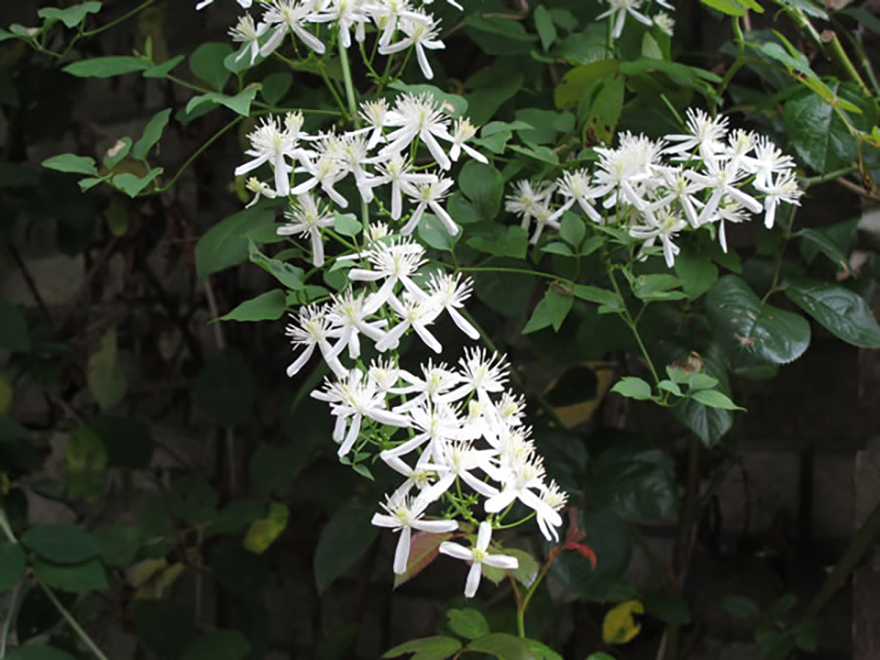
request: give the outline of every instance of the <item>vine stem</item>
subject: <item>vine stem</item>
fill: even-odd
[[[561,547],[557,546],[552,549],[544,565],[533,583],[522,598],[519,597],[519,593],[517,591],[517,624],[518,634],[520,638],[526,638],[524,617],[529,603],[537,589],[549,571],[552,564],[561,551]]]
[[[18,597],[20,592],[21,584],[19,581],[16,585],[12,593],[9,607],[9,611],[5,620],[3,628],[0,634],[0,660],[6,658],[7,645],[12,623],[15,616],[18,603]]]
[[[109,660],[67,609],[58,599],[50,587],[43,582],[38,576],[33,577],[40,586],[61,615],[98,660]],[[0,506],[0,527],[10,543],[15,544],[19,543],[10,525],[4,509]],[[7,629],[12,615],[11,612],[3,630],[3,645],[5,646]],[[1,649],[5,654],[5,648]]]
[[[351,120],[354,124],[355,128],[360,128],[361,124],[360,116],[357,111],[357,97],[355,92],[347,50],[339,40],[339,50],[344,82],[344,86],[348,104],[348,110]],[[369,228],[369,206],[361,195],[361,207],[362,223],[365,231]],[[364,62],[369,66],[365,57]]]

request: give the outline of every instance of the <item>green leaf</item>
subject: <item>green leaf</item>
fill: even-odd
[[[102,2],[90,1],[64,9],[60,9],[52,7],[45,8],[38,11],[38,16],[46,20],[47,22],[59,20],[63,22],[68,28],[74,28],[80,24],[89,13],[98,13],[102,8]]]
[[[624,75],[612,74],[605,79],[595,96],[591,105],[587,123],[586,130],[590,132],[597,138],[609,146],[613,140],[616,127],[622,112],[625,90]]]
[[[592,478],[590,486],[591,503],[598,508],[607,508],[626,520],[638,523],[647,523],[661,520],[675,512],[678,505],[677,487],[673,462],[663,452],[632,441],[627,441],[616,444],[598,455],[591,468]]]
[[[290,289],[299,290],[303,288],[303,270],[278,259],[269,258],[261,253],[251,240],[249,246],[250,250],[249,255],[250,261],[259,266],[278,280],[281,284]]]
[[[586,660],[614,660],[616,659],[612,656],[603,652],[592,653]]]
[[[672,592],[659,592],[648,596],[644,600],[647,614],[655,617],[667,624],[683,626],[689,624],[692,618],[690,609],[687,604],[680,595]]]
[[[42,162],[42,167],[67,173],[74,173],[92,175],[99,174],[94,159],[90,157],[83,157],[72,154],[64,154],[51,157]]]
[[[589,285],[575,285],[573,292],[574,296],[584,300],[616,310],[623,310],[624,306],[621,298],[616,292]]]
[[[286,295],[281,289],[275,289],[243,302],[218,320],[225,321],[249,322],[269,320],[276,320],[282,317],[286,309]]]
[[[106,168],[112,169],[126,158],[130,152],[132,147],[132,139],[126,136],[119,139],[106,153],[103,159],[103,163]]]
[[[204,43],[193,52],[189,59],[189,67],[194,76],[202,80],[216,91],[221,92],[232,73],[224,66],[224,59],[235,51],[231,45],[224,43]]]
[[[681,285],[680,281],[677,277],[667,274],[652,274],[650,275],[640,275],[633,280],[633,293],[642,300],[677,300],[687,297],[683,292],[673,290]]]
[[[425,213],[419,223],[418,228],[418,234],[420,239],[429,246],[438,250],[452,252],[458,240],[461,236],[461,232],[452,237],[449,232],[441,221],[434,215],[429,213]]]
[[[536,640],[530,639],[524,639],[524,641],[532,655],[533,660],[564,660],[562,656],[554,651],[546,645]]]
[[[30,350],[31,344],[26,318],[19,307],[6,300],[0,300],[0,347],[15,352],[25,352]]]
[[[249,243],[246,234],[260,227],[274,223],[275,213],[273,209],[261,209],[253,206],[226,218],[209,229],[198,241],[195,252],[196,266],[199,278],[203,279],[214,273],[239,264],[247,260],[249,253]]]
[[[236,630],[216,630],[194,641],[186,650],[183,656],[183,660],[242,660],[251,652],[251,646],[242,633]]]
[[[820,230],[809,228],[795,233],[803,239],[801,251],[807,261],[811,263],[817,252],[822,252],[841,270],[845,273],[850,273],[851,269],[847,255],[828,230]]]
[[[378,533],[378,529],[370,523],[375,510],[372,504],[356,499],[350,499],[330,520],[325,526],[319,540],[315,554],[314,573],[318,592],[322,593],[356,561],[372,544]]]
[[[708,407],[691,398],[686,398],[678,405],[672,409],[673,416],[698,436],[705,445],[711,447],[716,443],[733,427],[733,413],[724,409]],[[711,344],[702,354],[706,374],[698,374],[686,376],[678,369],[667,369],[667,373],[677,382],[688,384],[690,393],[702,386],[715,387],[726,394],[730,392],[726,367],[726,360],[717,344]]]
[[[561,293],[555,287],[551,286],[536,306],[531,317],[523,330],[521,334],[529,334],[547,327],[552,326],[557,333],[571,309],[573,302],[572,296]]]
[[[467,608],[463,609],[451,609],[446,612],[449,627],[456,635],[472,640],[486,635],[490,633],[490,627],[484,616],[479,611],[472,608]]]
[[[262,502],[251,498],[246,498],[231,501],[217,516],[209,530],[210,535],[223,534],[237,534],[245,529],[253,522],[264,516],[266,508]]]
[[[97,351],[88,357],[87,380],[90,392],[103,410],[113,407],[124,398],[127,386],[126,380],[119,367],[117,345],[117,334],[115,328],[111,328],[102,337]]]
[[[539,251],[543,252],[568,257],[577,256],[567,244],[560,242],[555,242],[542,246]]]
[[[518,564],[517,569],[506,571],[509,575],[528,588],[532,586],[541,568],[536,559],[528,552],[514,548],[505,548],[503,554],[517,558]]]
[[[171,113],[171,109],[165,109],[156,114],[145,127],[142,137],[134,146],[132,150],[132,156],[138,160],[143,160],[148,156],[150,151],[159,141],[169,121]]]
[[[880,328],[867,302],[860,296],[851,290],[839,285],[806,278],[787,279],[785,293],[790,299],[837,337],[855,346],[871,349],[880,348]]]
[[[587,63],[575,68],[565,74],[554,90],[554,99],[556,107],[560,109],[570,109],[576,107],[583,99],[587,91],[600,81],[616,71],[618,67],[619,61],[612,59],[608,59]]]
[[[746,410],[736,405],[724,394],[716,390],[705,389],[699,390],[690,395],[693,399],[706,406],[714,408],[718,408],[728,410]]]
[[[91,500],[97,499],[103,490],[107,474],[107,454],[103,443],[98,435],[92,429],[85,425],[80,425],[70,436],[65,451],[65,458],[67,466],[66,482],[71,494]]]
[[[219,424],[223,426],[233,426],[242,422],[248,417],[256,397],[256,387],[253,374],[241,356],[236,352],[228,350],[217,355],[208,362],[196,379],[195,384],[195,396],[197,404]]]
[[[411,653],[415,653],[417,658],[424,658],[427,660],[444,660],[452,655],[461,648],[461,643],[457,640],[453,638],[440,636],[435,636],[410,641],[396,647],[386,652],[382,657],[385,658],[396,658]]]
[[[452,533],[435,534],[428,532],[417,531],[412,537],[409,556],[405,573],[395,574],[394,583],[395,589],[417,575],[435,560],[439,553],[439,547],[443,542],[448,541],[453,537]]]
[[[160,175],[165,171],[160,167],[158,168],[153,168],[147,175],[140,177],[130,173],[124,173],[115,175],[112,180],[113,185],[133,199]]]
[[[647,400],[653,398],[652,391],[650,384],[638,377],[624,377],[613,386],[611,391],[626,397],[638,400]]]
[[[479,251],[491,254],[498,257],[510,257],[524,259],[528,248],[528,233],[518,225],[507,226],[504,232],[491,237],[478,235],[467,239],[467,245]]]
[[[199,106],[207,102],[222,105],[245,117],[249,116],[251,104],[260,88],[260,84],[252,84],[234,96],[228,96],[221,93],[213,92],[194,97],[189,101],[186,107],[187,115]]]
[[[718,278],[719,272],[717,267],[710,258],[685,246],[676,258],[674,266],[676,274],[680,280],[682,288],[689,299],[693,300],[703,295],[714,285]]]
[[[562,218],[561,225],[560,234],[563,239],[576,250],[579,248],[586,234],[586,228],[584,220],[580,217],[572,213],[565,213]]]
[[[116,524],[96,534],[99,546],[101,559],[109,566],[118,568],[130,566],[135,560],[143,540],[143,534],[140,527],[123,524]]]
[[[84,563],[63,565],[55,564],[38,558],[33,561],[33,567],[37,577],[50,586],[71,593],[79,593],[87,591],[107,589],[109,585],[105,570],[99,559],[93,559]]]
[[[269,512],[265,518],[254,521],[249,528],[243,541],[243,547],[248,550],[257,554],[265,552],[275,541],[287,527],[289,518],[289,510],[286,505],[273,501],[269,506]]]
[[[178,55],[163,62],[152,66],[143,72],[143,76],[146,78],[164,78],[185,59],[185,55]]]
[[[474,160],[469,160],[462,168],[458,181],[462,192],[472,203],[484,220],[490,221],[495,219],[500,211],[504,188],[504,180],[500,172],[490,165],[480,163]]]
[[[81,528],[69,523],[56,523],[32,527],[20,538],[23,544],[38,555],[49,561],[61,564],[76,564],[89,560],[98,555],[99,547],[95,538],[87,532]]]
[[[557,32],[551,15],[544,5],[539,5],[535,10],[533,17],[535,22],[535,26],[540,38],[543,50],[546,52],[557,38]]]
[[[500,660],[533,660],[531,653],[524,640],[506,633],[491,633],[470,642],[467,647],[470,650],[486,653],[494,656]]]
[[[745,619],[758,617],[761,613],[759,606],[751,599],[741,596],[731,595],[723,598],[720,602],[721,608],[733,617]]]
[[[791,140],[797,154],[809,167],[821,174],[848,166],[857,158],[858,153],[856,141],[843,121],[837,114],[832,106],[812,91],[805,90],[800,94],[790,99],[784,105],[784,120],[787,134]],[[842,101],[847,99],[857,105],[861,103],[860,96],[850,90],[848,86],[840,84],[834,79],[827,81],[827,86],[831,94]],[[850,120],[857,129],[869,130],[870,119],[850,114]]]
[[[24,574],[26,563],[25,556],[19,544],[5,543],[0,546],[0,593],[6,592],[18,582]]]
[[[293,443],[281,447],[266,443],[260,443],[252,456],[250,466],[250,473],[254,483],[264,490],[271,492],[280,491],[292,483],[298,468],[296,464],[297,448]]]
[[[32,644],[30,645],[22,646],[14,650],[7,656],[8,660],[75,660],[74,656],[50,646],[41,644]]]
[[[271,74],[264,79],[261,91],[261,95],[266,103],[273,106],[279,103],[289,91],[293,83],[293,76],[289,73],[281,72]]]
[[[352,214],[343,214],[336,212],[334,214],[334,230],[341,235],[352,237],[356,236],[362,231],[363,227],[362,223]]]
[[[709,292],[706,299],[706,309],[715,338],[735,365],[762,363],[786,364],[803,355],[810,341],[810,327],[806,320],[796,314],[774,308],[761,301],[744,280],[735,275],[728,275],[721,278]]]
[[[144,59],[128,56],[114,56],[110,57],[102,57],[78,61],[64,67],[63,71],[78,77],[85,77],[108,78],[149,69],[153,65]]]
[[[168,504],[172,513],[182,519],[191,526],[197,526],[213,520],[217,517],[217,506],[221,500],[215,488],[203,478],[186,474],[175,481],[168,495]]]

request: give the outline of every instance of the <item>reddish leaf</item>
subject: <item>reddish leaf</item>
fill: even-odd
[[[414,577],[432,563],[439,553],[439,547],[442,542],[447,541],[453,537],[453,533],[436,534],[425,532],[417,532],[412,537],[409,557],[406,572],[395,576],[394,588],[398,587]]]

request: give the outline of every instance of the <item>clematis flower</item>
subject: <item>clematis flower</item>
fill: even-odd
[[[418,336],[430,349],[439,354],[444,348],[428,328],[435,321],[441,310],[428,298],[418,299],[408,292],[404,292],[403,302],[396,297],[390,297],[388,301],[390,306],[398,316],[400,321],[397,325],[387,331],[382,339],[376,343],[376,349],[381,352],[397,348],[400,340],[407,330],[412,328]]]
[[[348,271],[350,280],[372,282],[385,280],[379,290],[369,295],[366,302],[365,313],[370,314],[374,313],[394,296],[394,288],[399,283],[416,298],[426,298],[427,296],[411,278],[424,263],[424,248],[408,239],[399,238],[390,242],[378,242],[364,254],[372,269],[354,268]]]
[[[393,568],[394,574],[403,574],[406,570],[410,550],[412,529],[433,533],[445,533],[454,531],[458,529],[458,522],[449,520],[426,520],[421,519],[429,502],[417,498],[413,500],[407,497],[390,497],[382,506],[387,514],[374,514],[371,522],[375,526],[392,529],[400,534],[394,558]]]
[[[310,359],[317,345],[324,359],[338,377],[343,377],[348,373],[338,358],[339,348],[331,347],[329,340],[339,333],[333,330],[327,317],[325,308],[312,305],[301,308],[296,316],[290,315],[295,321],[286,327],[286,333],[291,339],[293,345],[304,349],[299,356],[287,369],[287,375],[291,377],[298,373]]]
[[[324,53],[326,49],[323,43],[313,34],[307,30],[305,26],[314,17],[314,10],[305,3],[295,0],[271,0],[264,15],[264,22],[272,31],[270,36],[259,51],[262,56],[267,57],[279,47],[287,34],[291,32],[319,55]]]
[[[277,195],[284,196],[288,195],[290,191],[290,175],[293,169],[286,161],[295,159],[299,153],[298,145],[299,133],[291,131],[288,126],[282,127],[282,123],[273,117],[264,120],[258,127],[247,136],[252,147],[244,152],[253,159],[235,169],[234,176],[240,176],[256,169],[266,163],[270,163],[275,175],[275,191]]]
[[[466,598],[474,597],[478,589],[482,574],[483,565],[505,570],[517,570],[519,561],[514,557],[501,554],[491,554],[487,552],[491,540],[492,526],[486,521],[482,521],[479,527],[476,543],[472,549],[466,548],[459,544],[448,542],[440,543],[439,552],[448,556],[470,562],[471,567],[468,573],[464,594]]]
[[[464,308],[464,302],[470,297],[472,290],[472,282],[468,277],[462,282],[460,274],[445,274],[433,274],[428,283],[429,295],[436,307],[441,311],[445,310],[459,329],[474,340],[478,340],[480,335],[470,322],[466,320],[458,310]]]
[[[409,16],[403,16],[399,23],[399,30],[406,36],[397,43],[379,46],[379,52],[384,55],[390,55],[414,46],[421,71],[428,80],[433,79],[433,71],[427,58],[425,49],[436,50],[445,48],[445,44],[438,39],[439,31],[439,24],[429,15],[420,13],[420,18],[416,19]]]
[[[333,303],[328,314],[328,318],[335,328],[339,329],[338,347],[347,346],[350,359],[357,359],[360,355],[361,350],[359,336],[362,333],[377,343],[386,336],[382,329],[386,323],[385,319],[371,322],[365,319],[372,314],[365,309],[365,298],[363,293],[356,295],[350,290],[333,298]]]
[[[454,162],[458,162],[461,152],[463,151],[477,161],[484,164],[488,163],[488,159],[468,145],[466,143],[476,135],[477,131],[477,127],[473,125],[469,119],[465,118],[459,118],[456,121],[451,140],[453,144],[449,154],[450,159]]]
[[[777,207],[781,202],[799,206],[801,197],[804,192],[800,189],[795,176],[791,171],[784,174],[780,174],[773,180],[768,178],[766,182],[756,183],[755,188],[764,193],[765,227],[769,229],[773,227]]]
[[[388,144],[380,152],[380,158],[404,151],[418,137],[428,148],[432,156],[441,168],[447,170],[451,168],[451,162],[436,138],[451,140],[447,130],[449,120],[442,112],[430,94],[425,93],[419,95],[405,94],[398,98],[394,110],[388,113],[386,120],[388,126],[400,127],[387,136]]]
[[[310,193],[306,193],[297,196],[297,203],[284,213],[289,222],[277,229],[277,235],[292,235],[309,236],[313,257],[312,261],[315,267],[323,267],[325,259],[323,239],[321,233],[321,228],[328,228],[334,226],[334,215],[327,209],[322,209]]]
[[[562,519],[556,511],[535,492],[543,490],[543,479],[545,472],[542,459],[538,456],[533,455],[528,459],[519,462],[505,475],[503,489],[499,494],[486,500],[483,507],[487,513],[500,513],[516,499],[543,517],[546,522],[556,528],[562,525]]]
[[[627,15],[631,16],[636,20],[648,26],[652,25],[652,20],[637,10],[641,7],[642,0],[608,0],[609,5],[609,9],[596,17],[596,20],[601,20],[605,18],[610,18],[613,22],[612,36],[615,40],[620,37],[622,33]]]
[[[233,42],[243,43],[246,47],[236,56],[235,61],[237,62],[250,52],[250,64],[253,65],[260,51],[260,46],[259,39],[266,31],[268,27],[266,24],[262,23],[255,25],[253,18],[249,15],[245,15],[240,18],[236,26],[230,28],[228,33]]]
[[[452,179],[444,178],[435,178],[434,180],[424,183],[416,183],[403,190],[418,203],[409,220],[400,230],[401,234],[405,236],[411,234],[417,227],[426,210],[430,209],[440,220],[450,235],[455,236],[460,232],[460,228],[452,219],[441,203],[450,192],[451,187],[454,183]]]
[[[350,31],[354,28],[356,41],[363,42],[365,38],[365,25],[368,19],[361,6],[360,0],[332,0],[327,8],[320,12],[315,13],[308,19],[312,22],[321,23],[333,22],[339,31],[339,38],[343,47],[347,49],[351,46],[351,38]]]
[[[644,240],[643,249],[651,246],[659,239],[661,243],[665,260],[668,267],[673,269],[675,257],[680,251],[679,247],[674,244],[673,239],[676,234],[686,227],[687,223],[676,214],[665,209],[659,216],[655,224],[651,223],[646,225],[635,225],[630,228],[629,232],[631,236]]]
[[[200,10],[214,2],[214,0],[201,0],[196,6],[196,10]],[[253,0],[237,0],[238,3],[242,8],[247,9],[251,7]]]
[[[432,174],[412,172],[410,162],[399,153],[391,155],[386,161],[377,165],[378,175],[367,177],[363,185],[372,188],[391,183],[391,216],[395,221],[401,218],[403,206],[403,191],[411,193],[415,190],[414,186],[421,184],[429,184],[436,181],[437,177]]]
[[[562,206],[550,216],[550,220],[557,220],[576,203],[587,216],[594,222],[600,225],[604,224],[604,219],[595,209],[592,203],[596,196],[590,185],[590,178],[586,169],[581,169],[574,172],[565,172],[556,184],[556,189],[566,200]]]

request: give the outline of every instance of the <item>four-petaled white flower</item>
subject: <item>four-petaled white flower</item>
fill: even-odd
[[[291,32],[318,54],[323,54],[326,49],[323,43],[305,27],[307,23],[313,20],[315,13],[313,9],[299,0],[272,0],[267,6],[264,16],[264,22],[272,31],[268,39],[262,47],[260,52],[265,58],[276,50],[281,44],[287,34]]]
[[[420,68],[426,79],[433,79],[433,71],[427,58],[426,49],[435,50],[444,49],[445,45],[439,39],[439,25],[432,17],[426,14],[420,14],[417,19],[408,15],[403,16],[399,22],[399,30],[406,36],[396,43],[380,46],[378,51],[384,55],[390,55],[414,46]]]
[[[319,204],[309,192],[296,196],[297,203],[284,213],[289,222],[277,229],[277,235],[295,235],[308,236],[311,243],[313,266],[318,267],[323,266],[325,258],[323,240],[321,233],[321,229],[334,226],[334,215],[327,209],[322,209]]]
[[[260,46],[259,39],[264,34],[268,27],[266,24],[262,23],[255,25],[253,18],[248,14],[240,18],[237,25],[229,29],[229,34],[233,42],[243,43],[245,46],[234,60],[239,61],[250,52],[250,64],[253,65],[260,52]]]
[[[518,566],[518,559],[507,555],[490,553],[488,551],[492,533],[492,525],[486,521],[482,521],[479,527],[477,538],[473,548],[469,549],[459,544],[448,542],[442,542],[439,548],[440,553],[459,559],[470,562],[471,567],[468,573],[464,594],[466,598],[474,597],[478,589],[484,565],[503,570],[516,570]]]
[[[395,574],[402,574],[406,572],[410,549],[412,529],[433,533],[448,533],[458,529],[457,521],[445,520],[424,520],[422,517],[429,502],[419,498],[413,500],[407,497],[392,497],[382,505],[387,514],[374,514],[372,524],[379,527],[389,528],[400,533],[393,563],[393,570]]]
[[[596,17],[596,21],[606,18],[613,20],[612,36],[615,40],[620,37],[622,33],[627,15],[631,16],[636,20],[646,25],[651,26],[652,22],[650,18],[638,11],[642,3],[642,0],[608,0],[609,9]]]

